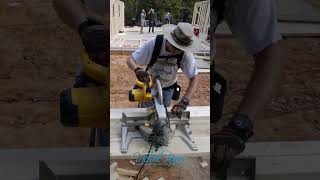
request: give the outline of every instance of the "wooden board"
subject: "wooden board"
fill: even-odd
[[[199,149],[198,151],[192,151],[188,146],[182,139],[178,137],[174,137],[171,141],[170,145],[164,148],[166,152],[164,154],[170,154],[188,156],[196,156],[209,155],[210,149],[210,106],[198,106],[196,107],[190,107],[186,110],[190,110],[191,116],[190,125],[193,132],[193,137],[194,137]],[[128,153],[121,153],[120,148],[121,144],[121,140],[120,119],[122,115],[122,112],[139,113],[147,112],[147,108],[130,108],[128,109],[111,109],[110,114],[110,157],[114,159],[125,158],[131,158],[138,152],[143,151],[143,154],[147,152],[150,145],[149,143],[142,139],[136,139],[131,142],[128,148]]]
[[[296,142],[270,142],[248,143],[245,152],[240,156],[252,156],[256,158],[256,180],[299,180],[301,179],[316,180],[320,179],[320,170],[319,166],[320,162],[320,141],[300,141]]]
[[[68,180],[72,179],[83,180],[91,179],[100,180],[106,180],[110,176],[109,174],[107,165],[105,160],[97,160],[93,161],[40,161],[39,166],[39,180]]]
[[[296,141],[294,142],[262,142],[248,143],[246,149],[243,153],[243,155],[247,155],[260,157],[281,156],[293,156],[314,155],[320,155],[320,141]]]
[[[299,22],[297,21],[304,22],[315,22],[319,23],[320,21],[320,12],[319,1],[317,0],[278,0],[278,19],[284,21],[292,21]]]
[[[104,147],[97,147],[91,148],[88,147],[84,148],[54,148],[24,149],[4,149],[0,150],[0,169],[1,179],[10,180],[39,180],[39,160],[52,161],[91,161],[93,160],[109,162],[108,157],[108,148]]]
[[[279,30],[283,37],[320,37],[320,33],[319,28],[320,30],[320,24],[302,23],[290,23],[280,22],[282,23],[278,23],[278,26]],[[219,25],[216,32],[216,37],[219,38],[229,38],[234,37],[227,25],[224,23],[220,25]]]

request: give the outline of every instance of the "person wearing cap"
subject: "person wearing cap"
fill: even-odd
[[[254,125],[253,123],[256,118],[265,108],[272,98],[279,85],[283,69],[286,59],[285,55],[280,45],[281,36],[277,24],[277,1],[273,0],[213,0],[211,3],[210,17],[211,57],[212,64],[210,81],[211,81],[211,121],[212,125],[217,121],[222,118],[223,110],[223,100],[226,93],[226,88],[227,81],[216,71],[220,70],[214,66],[215,48],[216,46],[214,37],[216,28],[223,20],[227,23],[235,38],[244,48],[254,61],[252,74],[242,101],[225,126],[212,134],[211,139],[212,174],[219,177],[218,179],[224,179],[226,176],[226,171],[232,160],[235,157],[245,150],[245,144],[253,134]]]
[[[107,13],[108,13],[107,9],[109,2],[106,0],[53,0],[52,2],[55,10],[62,21],[70,28],[78,34],[87,53],[92,61],[103,66],[108,66],[107,58],[108,54],[109,34],[107,31],[108,24],[107,19],[109,19]],[[97,82],[82,72],[82,68],[76,78],[75,82],[73,86],[76,88],[80,87],[84,87],[92,85],[101,85],[101,83]],[[98,141],[98,145],[103,146],[107,146],[109,143],[109,133],[106,129],[102,129],[97,129]],[[96,129],[92,129],[93,133]]]
[[[158,77],[162,85],[163,89],[164,104],[166,107],[170,106],[177,84],[177,72],[180,67],[186,78],[189,79],[189,85],[184,96],[172,107],[172,112],[178,116],[186,109],[189,104],[189,100],[197,88],[198,84],[198,73],[196,61],[192,53],[199,51],[200,42],[197,37],[194,36],[193,31],[193,27],[188,23],[178,23],[178,25],[164,25],[163,28],[164,35],[159,35],[145,43],[145,44],[134,52],[127,62],[129,68],[134,71],[138,79],[141,81],[150,75],[153,77]]]

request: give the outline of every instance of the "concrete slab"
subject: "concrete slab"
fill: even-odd
[[[154,38],[156,35],[163,34],[162,29],[161,27],[156,27],[155,29],[155,33],[150,33],[146,32],[142,34],[140,34],[140,30],[137,26],[133,28],[125,28],[125,29],[124,33],[120,33],[113,37],[110,43],[110,50],[113,54],[113,52],[122,51],[129,51],[133,52],[134,51],[140,47],[145,43],[152,38]],[[202,42],[201,47],[199,52],[202,53],[208,53],[210,52],[210,48],[209,44],[203,43]],[[143,30],[148,32],[148,29]]]
[[[197,65],[198,69],[210,69],[210,61],[204,59],[200,57],[195,57],[197,61]]]

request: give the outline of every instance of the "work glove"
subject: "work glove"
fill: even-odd
[[[227,170],[233,158],[243,152],[245,148],[245,144],[249,138],[253,135],[253,124],[247,115],[236,113],[230,120],[229,124],[223,127],[219,132],[215,134],[211,137],[213,142],[213,152],[212,150],[213,163],[212,167],[214,176],[215,176],[221,179],[225,179],[227,175]]]
[[[97,63],[104,66],[107,66],[107,62],[108,42],[108,34],[106,28],[103,24],[91,19],[88,19],[88,20],[80,24],[78,29],[81,39],[86,51],[91,59],[92,60]]]
[[[186,110],[188,105],[189,105],[189,101],[188,99],[184,97],[183,99],[173,106],[172,111],[171,109],[172,114],[176,116],[181,119],[181,117],[182,113]]]
[[[138,80],[145,83],[149,83],[150,79],[150,77],[147,71],[146,71],[141,68],[136,68],[135,71],[134,71]]]

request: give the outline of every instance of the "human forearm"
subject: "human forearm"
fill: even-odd
[[[84,9],[81,4],[80,0],[53,0],[53,6],[56,11],[58,15],[62,20],[62,21],[70,27],[75,31],[78,31],[78,28],[81,23],[87,20],[87,15]]]
[[[137,63],[135,61],[131,55],[130,57],[127,61],[127,64],[130,70],[131,69],[133,71],[137,68],[139,67]]]
[[[280,47],[279,43],[270,46],[266,48],[262,51],[254,56],[255,62],[255,66],[253,74],[252,74],[250,82],[247,88],[247,92],[241,103],[239,108],[239,112],[242,113],[247,114],[250,118],[254,118],[258,113],[262,111],[265,106],[270,100],[273,96],[279,85],[282,75],[282,71],[284,63],[286,58]]]
[[[196,76],[192,77],[189,82],[189,85],[186,91],[186,94],[183,96],[186,97],[189,99],[196,90],[198,86],[198,84],[199,78],[197,74]]]

